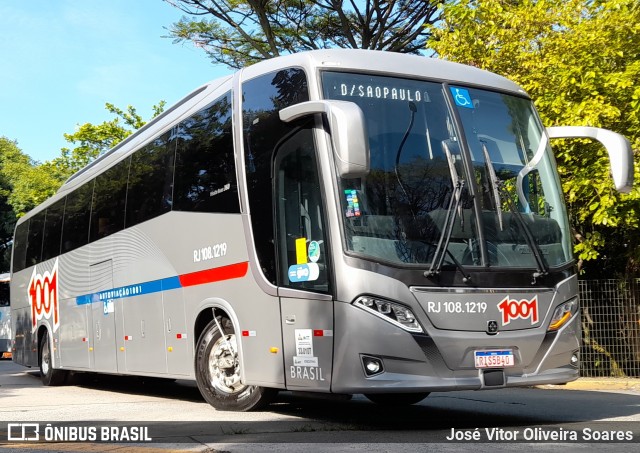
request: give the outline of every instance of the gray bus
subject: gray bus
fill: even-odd
[[[322,50],[271,59],[202,86],[68,180],[55,195],[17,222],[12,260],[11,292],[15,340],[14,362],[40,368],[44,385],[64,384],[70,370],[195,380],[204,398],[218,410],[250,410],[265,406],[279,389],[342,395],[363,394],[378,404],[412,404],[434,391],[502,388],[566,382],[578,378],[580,339],[578,289],[570,229],[549,138],[589,136],[603,142],[611,154],[614,183],[619,190],[629,190],[633,179],[629,141],[614,133],[594,128],[544,128],[527,94],[510,80],[478,69],[425,57],[361,50]]]

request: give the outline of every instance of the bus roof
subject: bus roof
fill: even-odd
[[[295,66],[306,68],[316,68],[320,70],[373,72],[383,73],[387,75],[415,78],[427,78],[431,80],[444,81],[494,89],[528,97],[527,93],[518,85],[505,77],[474,67],[440,59],[416,55],[374,50],[352,49],[326,49],[298,53],[267,60],[242,69],[243,79],[247,79],[286,67]]]
[[[504,77],[478,68],[429,57],[383,51],[355,49],[328,49],[303,52],[283,56],[263,61],[242,69],[235,74],[213,80],[195,90],[114,147],[74,174],[61,186],[56,194],[17,221],[20,223],[48,206],[95,175],[103,169],[109,168],[179,121],[195,111],[206,106],[207,102],[213,100],[212,95],[219,95],[221,90],[227,91],[231,89],[233,77],[239,77],[244,80],[288,67],[300,67],[312,73],[323,70],[378,73],[386,75],[444,81],[494,89],[522,96],[527,96],[526,92],[515,83]]]

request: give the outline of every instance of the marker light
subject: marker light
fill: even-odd
[[[577,297],[565,302],[556,308],[553,314],[548,330],[557,330],[561,327],[566,324],[569,319],[577,312],[578,306],[578,299]]]
[[[367,296],[361,296],[353,302],[354,305],[367,311],[409,332],[420,333],[424,332],[421,326],[418,322],[413,312],[407,307],[403,305],[378,298]]]

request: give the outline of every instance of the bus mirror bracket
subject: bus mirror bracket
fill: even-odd
[[[279,114],[281,121],[290,122],[312,114],[323,114],[327,117],[338,173],[341,178],[357,178],[367,175],[370,170],[370,154],[364,114],[358,105],[352,102],[332,100],[302,102],[280,110]]]
[[[629,193],[632,188],[634,177],[633,152],[629,141],[622,135],[609,130],[600,128],[583,126],[558,126],[546,128],[549,138],[591,138],[600,142],[606,149],[609,155],[611,171],[616,190],[622,193]]]

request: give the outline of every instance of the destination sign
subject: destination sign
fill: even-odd
[[[355,84],[343,83],[334,87],[335,96],[390,100],[418,102],[428,102],[430,101],[428,92],[417,89],[412,89],[392,86],[385,84]]]

